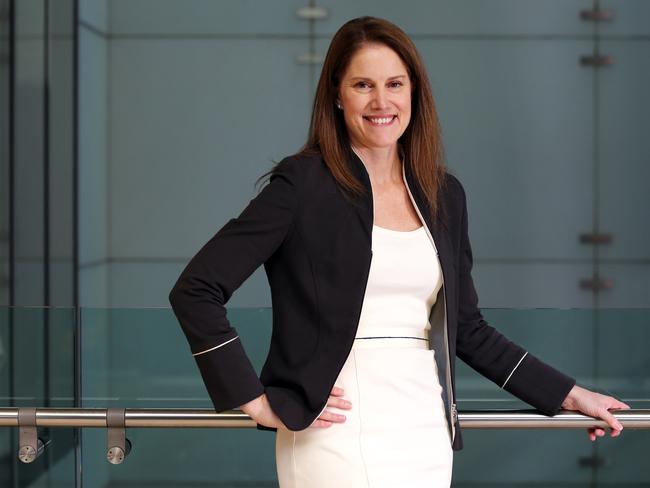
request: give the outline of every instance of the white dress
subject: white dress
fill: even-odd
[[[357,333],[353,347],[334,385],[344,389],[344,398],[352,402],[352,409],[325,406],[325,410],[346,415],[346,421],[323,428],[309,427],[300,431],[278,429],[276,433],[276,464],[280,488],[393,488],[397,487],[428,488],[450,487],[453,455],[433,350],[428,347],[429,313],[442,283],[441,270],[436,253],[423,227],[405,232],[374,226],[373,231],[373,256]]]

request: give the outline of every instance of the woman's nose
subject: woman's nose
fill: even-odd
[[[387,107],[388,100],[387,99],[387,94],[384,88],[380,87],[375,90],[374,95],[372,102],[372,109],[382,109]]]

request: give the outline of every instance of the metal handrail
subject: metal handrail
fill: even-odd
[[[220,414],[210,409],[172,409],[168,408],[150,409],[126,408],[125,413],[125,428],[255,428],[257,424],[246,414],[238,410],[231,410]],[[609,427],[605,422],[576,412],[563,410],[551,418],[535,410],[472,410],[459,412],[459,422],[463,428],[477,429],[504,428],[570,428]],[[37,408],[36,415],[36,427],[76,427],[107,428],[107,408]],[[627,409],[610,411],[625,428],[642,429],[650,429],[650,409]],[[18,408],[0,408],[0,427],[18,427]]]

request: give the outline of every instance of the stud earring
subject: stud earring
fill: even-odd
[[[342,109],[342,106],[340,102],[337,102],[336,104],[337,108]]]

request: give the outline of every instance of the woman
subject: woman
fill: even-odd
[[[384,20],[364,16],[344,24],[331,41],[317,88],[308,143],[299,153],[284,159],[272,169],[270,182],[236,219],[230,220],[190,261],[170,294],[170,301],[189,343],[217,412],[239,407],[263,429],[276,431],[276,462],[281,487],[450,486],[453,452],[463,447],[456,411],[454,360],[456,355],[490,380],[550,416],[565,408],[604,419],[617,437],[622,427],[607,409],[629,407],[618,400],[577,387],[574,379],[549,366],[489,326],[482,317],[471,277],[472,253],[467,234],[466,198],[461,183],[444,170],[438,121],[425,69],[413,43],[399,28]],[[246,278],[263,263],[269,280],[273,305],[273,331],[269,353],[259,379],[226,316],[225,303]],[[587,431],[592,440],[606,432],[592,427]]]

